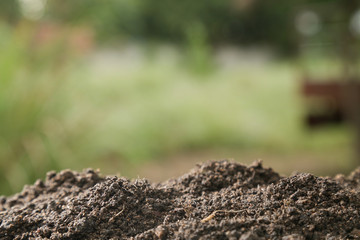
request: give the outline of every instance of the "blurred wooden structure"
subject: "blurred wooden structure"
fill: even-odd
[[[349,123],[354,131],[355,140],[354,141],[354,151],[357,164],[360,164],[360,79],[358,71],[358,52],[360,49],[358,44],[359,40],[355,33],[351,31],[350,26],[351,20],[360,9],[360,0],[337,1],[337,10],[342,18],[342,21],[338,23],[340,31],[335,33],[334,39],[336,39],[336,48],[341,59],[342,65],[342,71],[341,76],[337,78],[313,79],[309,78],[307,73],[303,80],[301,90],[304,97],[307,101],[308,112],[305,117],[305,121],[306,125],[312,128],[328,124],[336,124]]]
[[[353,89],[356,91],[356,95],[360,96],[360,82],[354,80],[354,83],[348,83],[335,79],[330,79],[326,82],[318,83],[310,79],[303,80],[301,92],[305,99],[310,100],[307,102],[308,106],[308,110],[305,117],[305,122],[308,127],[313,128],[327,124],[342,124],[346,122],[349,116],[348,110],[348,106],[347,97],[349,89]],[[359,103],[351,107],[360,107],[360,101]]]

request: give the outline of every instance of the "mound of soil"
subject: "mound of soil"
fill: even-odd
[[[288,177],[282,177],[271,169],[263,168],[259,161],[247,167],[227,160],[200,165],[182,177],[157,184],[151,184],[146,180],[130,180],[117,177],[101,177],[98,172],[87,170],[80,173],[66,170],[59,173],[49,172],[45,182],[39,180],[32,186],[25,186],[22,192],[13,196],[0,198],[0,239],[160,239],[288,239],[360,239],[360,168],[347,177],[339,175],[334,178],[317,177],[306,173],[301,173]]]

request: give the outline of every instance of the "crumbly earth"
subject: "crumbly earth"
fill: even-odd
[[[317,177],[303,172],[289,177],[282,177],[271,169],[263,168],[259,161],[247,167],[230,161],[219,161],[200,165],[182,177],[157,184],[151,184],[145,180],[130,180],[117,177],[101,177],[98,172],[87,170],[80,173],[66,170],[59,173],[49,172],[44,182],[39,180],[32,186],[25,186],[21,193],[8,197],[0,197],[0,239],[155,239],[239,239],[243,240],[262,239],[360,239],[360,167],[347,177],[340,175],[333,178]]]

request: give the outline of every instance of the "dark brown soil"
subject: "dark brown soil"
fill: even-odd
[[[215,239],[360,239],[360,168],[353,172],[349,177],[339,176],[332,178],[317,177],[306,173],[301,173],[288,177],[282,177],[271,169],[263,168],[260,162],[248,167],[227,161],[221,161],[201,165],[180,178],[157,184],[151,184],[145,180],[132,181],[117,177],[100,177],[98,173],[90,169],[80,173],[67,170],[59,173],[49,172],[45,182],[39,180],[32,186],[26,186],[22,192],[10,197],[0,197],[0,239]]]

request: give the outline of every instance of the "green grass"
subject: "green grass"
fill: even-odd
[[[31,29],[23,26],[16,29],[12,29],[0,24],[0,49],[2,53],[0,57],[0,173],[0,193],[10,193],[25,183],[32,182],[50,168],[58,168],[56,161],[51,159],[51,154],[48,150],[47,137],[45,127],[49,119],[57,117],[61,113],[58,108],[61,99],[58,95],[64,80],[62,79],[63,67],[60,62],[64,52],[60,53],[60,46],[54,45],[50,47],[44,46],[36,46],[33,41],[34,33]]]
[[[290,144],[297,129],[299,109],[293,72],[286,66],[262,66],[258,68],[238,67],[228,70],[217,69],[210,75],[205,77],[191,74],[177,62],[172,63],[164,62],[156,58],[142,62],[137,70],[130,72],[125,70],[112,73],[96,68],[95,73],[88,77],[82,77],[87,79],[76,91],[87,88],[89,90],[77,96],[79,104],[84,104],[78,109],[87,109],[79,119],[87,119],[87,123],[92,125],[95,130],[87,133],[86,139],[94,139],[104,140],[103,147],[110,147],[117,150],[120,155],[126,159],[140,160],[159,154],[186,149],[224,145],[231,145],[239,147],[267,146],[269,147]]]
[[[110,49],[107,53],[89,57],[77,62],[59,45],[34,50],[21,32],[1,27],[0,54],[0,167],[0,194],[7,194],[18,191],[26,183],[31,183],[50,169],[70,168],[79,170],[88,167],[101,166],[108,172],[119,172],[114,167],[141,164],[146,161],[203,149],[225,148],[240,151],[265,151],[290,153],[302,151],[320,153],[329,149],[348,147],[348,131],[341,129],[328,129],[317,134],[304,131],[301,121],[304,109],[299,94],[298,68],[294,63],[275,61],[249,61],[246,55],[226,65],[217,64],[216,59],[205,58],[204,47],[199,53],[190,46],[187,53],[172,47],[162,47],[149,51],[143,48],[131,46],[121,49]]]

